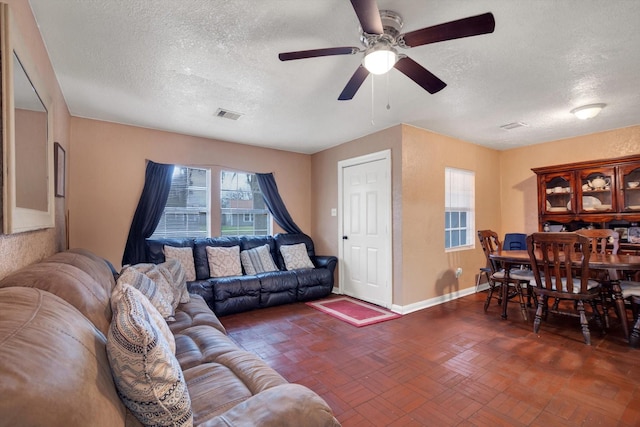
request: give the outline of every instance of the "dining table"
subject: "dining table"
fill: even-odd
[[[612,288],[613,300],[622,325],[623,332],[626,339],[629,340],[630,336],[629,322],[626,316],[626,311],[620,283],[623,271],[640,271],[640,255],[591,253],[589,259],[589,270],[606,271]],[[530,256],[526,250],[500,250],[489,255],[492,260],[501,262],[506,274],[508,278],[509,270],[516,265],[524,265],[531,266],[531,261]],[[506,286],[502,286],[502,301],[507,301],[508,290]],[[507,319],[507,303],[502,303],[502,318]],[[579,255],[576,256],[571,263],[579,266],[580,262]]]

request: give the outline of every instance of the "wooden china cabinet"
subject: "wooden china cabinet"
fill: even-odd
[[[609,228],[618,230],[621,235],[621,249],[625,252],[636,252],[640,254],[640,168],[640,154],[624,157],[589,161],[535,168],[531,169],[537,176],[539,231],[561,229],[571,231],[584,227]]]

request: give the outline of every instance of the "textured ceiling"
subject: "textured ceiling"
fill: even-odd
[[[432,96],[396,70],[379,77],[369,76],[352,101],[337,101],[337,97],[361,61],[361,55],[337,56],[280,62],[277,55],[281,52],[341,46],[360,46],[357,18],[349,0],[104,0],[29,0],[72,115],[304,153],[313,153],[403,122],[498,150],[640,124],[640,0],[378,0],[379,8],[392,10],[404,17],[404,32],[487,12],[495,14],[495,33],[416,47],[402,51],[448,84],[446,88]],[[568,112],[575,107],[600,101],[608,105],[595,119],[580,121]],[[218,107],[243,114],[237,121],[215,117]],[[528,125],[507,131],[499,126],[522,121]]]

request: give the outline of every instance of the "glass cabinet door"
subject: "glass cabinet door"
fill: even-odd
[[[619,178],[620,182],[619,189],[620,198],[622,203],[621,210],[628,212],[640,212],[640,168],[636,164],[631,166],[621,166],[619,170]]]
[[[614,190],[615,184],[615,177],[614,168],[600,168],[596,169],[579,170],[579,195],[578,200],[579,208],[579,212],[587,213],[604,212],[611,212],[615,210],[615,194]]]
[[[574,206],[572,206],[573,190],[573,174],[569,173],[563,173],[559,174],[551,174],[544,177],[542,188],[545,193],[544,198],[546,202],[544,210],[545,214],[566,214],[574,211]]]

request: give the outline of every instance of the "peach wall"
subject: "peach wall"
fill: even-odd
[[[253,172],[273,172],[280,192],[292,216],[301,229],[314,237],[311,230],[311,215],[310,156],[301,154],[244,145],[74,117],[71,121],[71,147],[73,158],[70,167],[70,182],[71,194],[69,199],[70,243],[71,247],[84,247],[108,259],[119,268],[132,217],[135,211],[144,182],[146,158],[155,162],[207,167],[213,168],[212,180],[214,195],[218,185],[219,175],[214,172],[222,168]],[[274,233],[281,230],[275,225]]]
[[[502,177],[501,190],[502,222],[501,233],[510,232],[518,232],[529,233],[538,231],[537,202],[537,188],[536,177],[530,168],[590,160],[611,158],[640,153],[640,125],[626,128],[555,141],[500,152],[500,173]]]
[[[449,252],[444,251],[444,190],[445,166],[474,171],[476,184],[476,229],[500,229],[499,155],[497,151],[407,125],[403,128],[402,213],[403,230],[402,239],[402,279],[402,296],[393,303],[405,306],[440,297],[474,286],[479,266],[485,265],[485,257],[478,244],[475,249]],[[464,272],[456,280],[455,271],[460,266]],[[474,235],[473,242],[477,243]]]
[[[477,269],[486,262],[479,247],[473,250],[444,253],[444,166],[457,167],[476,171],[477,195],[477,227],[498,229],[500,225],[499,192],[499,155],[497,151],[471,144],[407,125],[399,125],[312,155],[312,216],[317,253],[338,254],[340,241],[338,234],[338,218],[330,216],[330,209],[338,207],[337,166],[339,161],[387,149],[392,150],[393,281],[393,304],[397,306],[408,306],[464,288],[474,286]],[[463,268],[463,274],[459,280],[455,279],[453,271],[459,266]]]
[[[9,4],[14,26],[20,35],[15,41],[22,61],[30,73],[39,72],[37,77],[44,87],[40,89],[49,99],[54,121],[53,126],[53,136],[64,148],[68,148],[70,116],[63,96],[59,87],[45,48],[30,7],[28,0],[4,0]],[[10,272],[24,266],[40,260],[66,247],[65,209],[65,198],[55,198],[56,228],[9,235],[0,235],[0,277],[4,277]]]
[[[311,203],[312,223],[312,230],[316,252],[318,254],[337,256],[339,252],[338,217],[331,217],[331,208],[338,208],[338,162],[368,154],[391,149],[392,175],[392,187],[393,247],[394,283],[402,283],[402,253],[400,249],[402,226],[401,216],[402,212],[402,191],[401,187],[402,155],[401,139],[402,135],[402,126],[395,126],[315,154],[311,156],[312,164],[311,173],[312,199]],[[336,272],[336,282],[334,286],[338,287],[338,272]],[[397,297],[394,290],[394,302]]]

